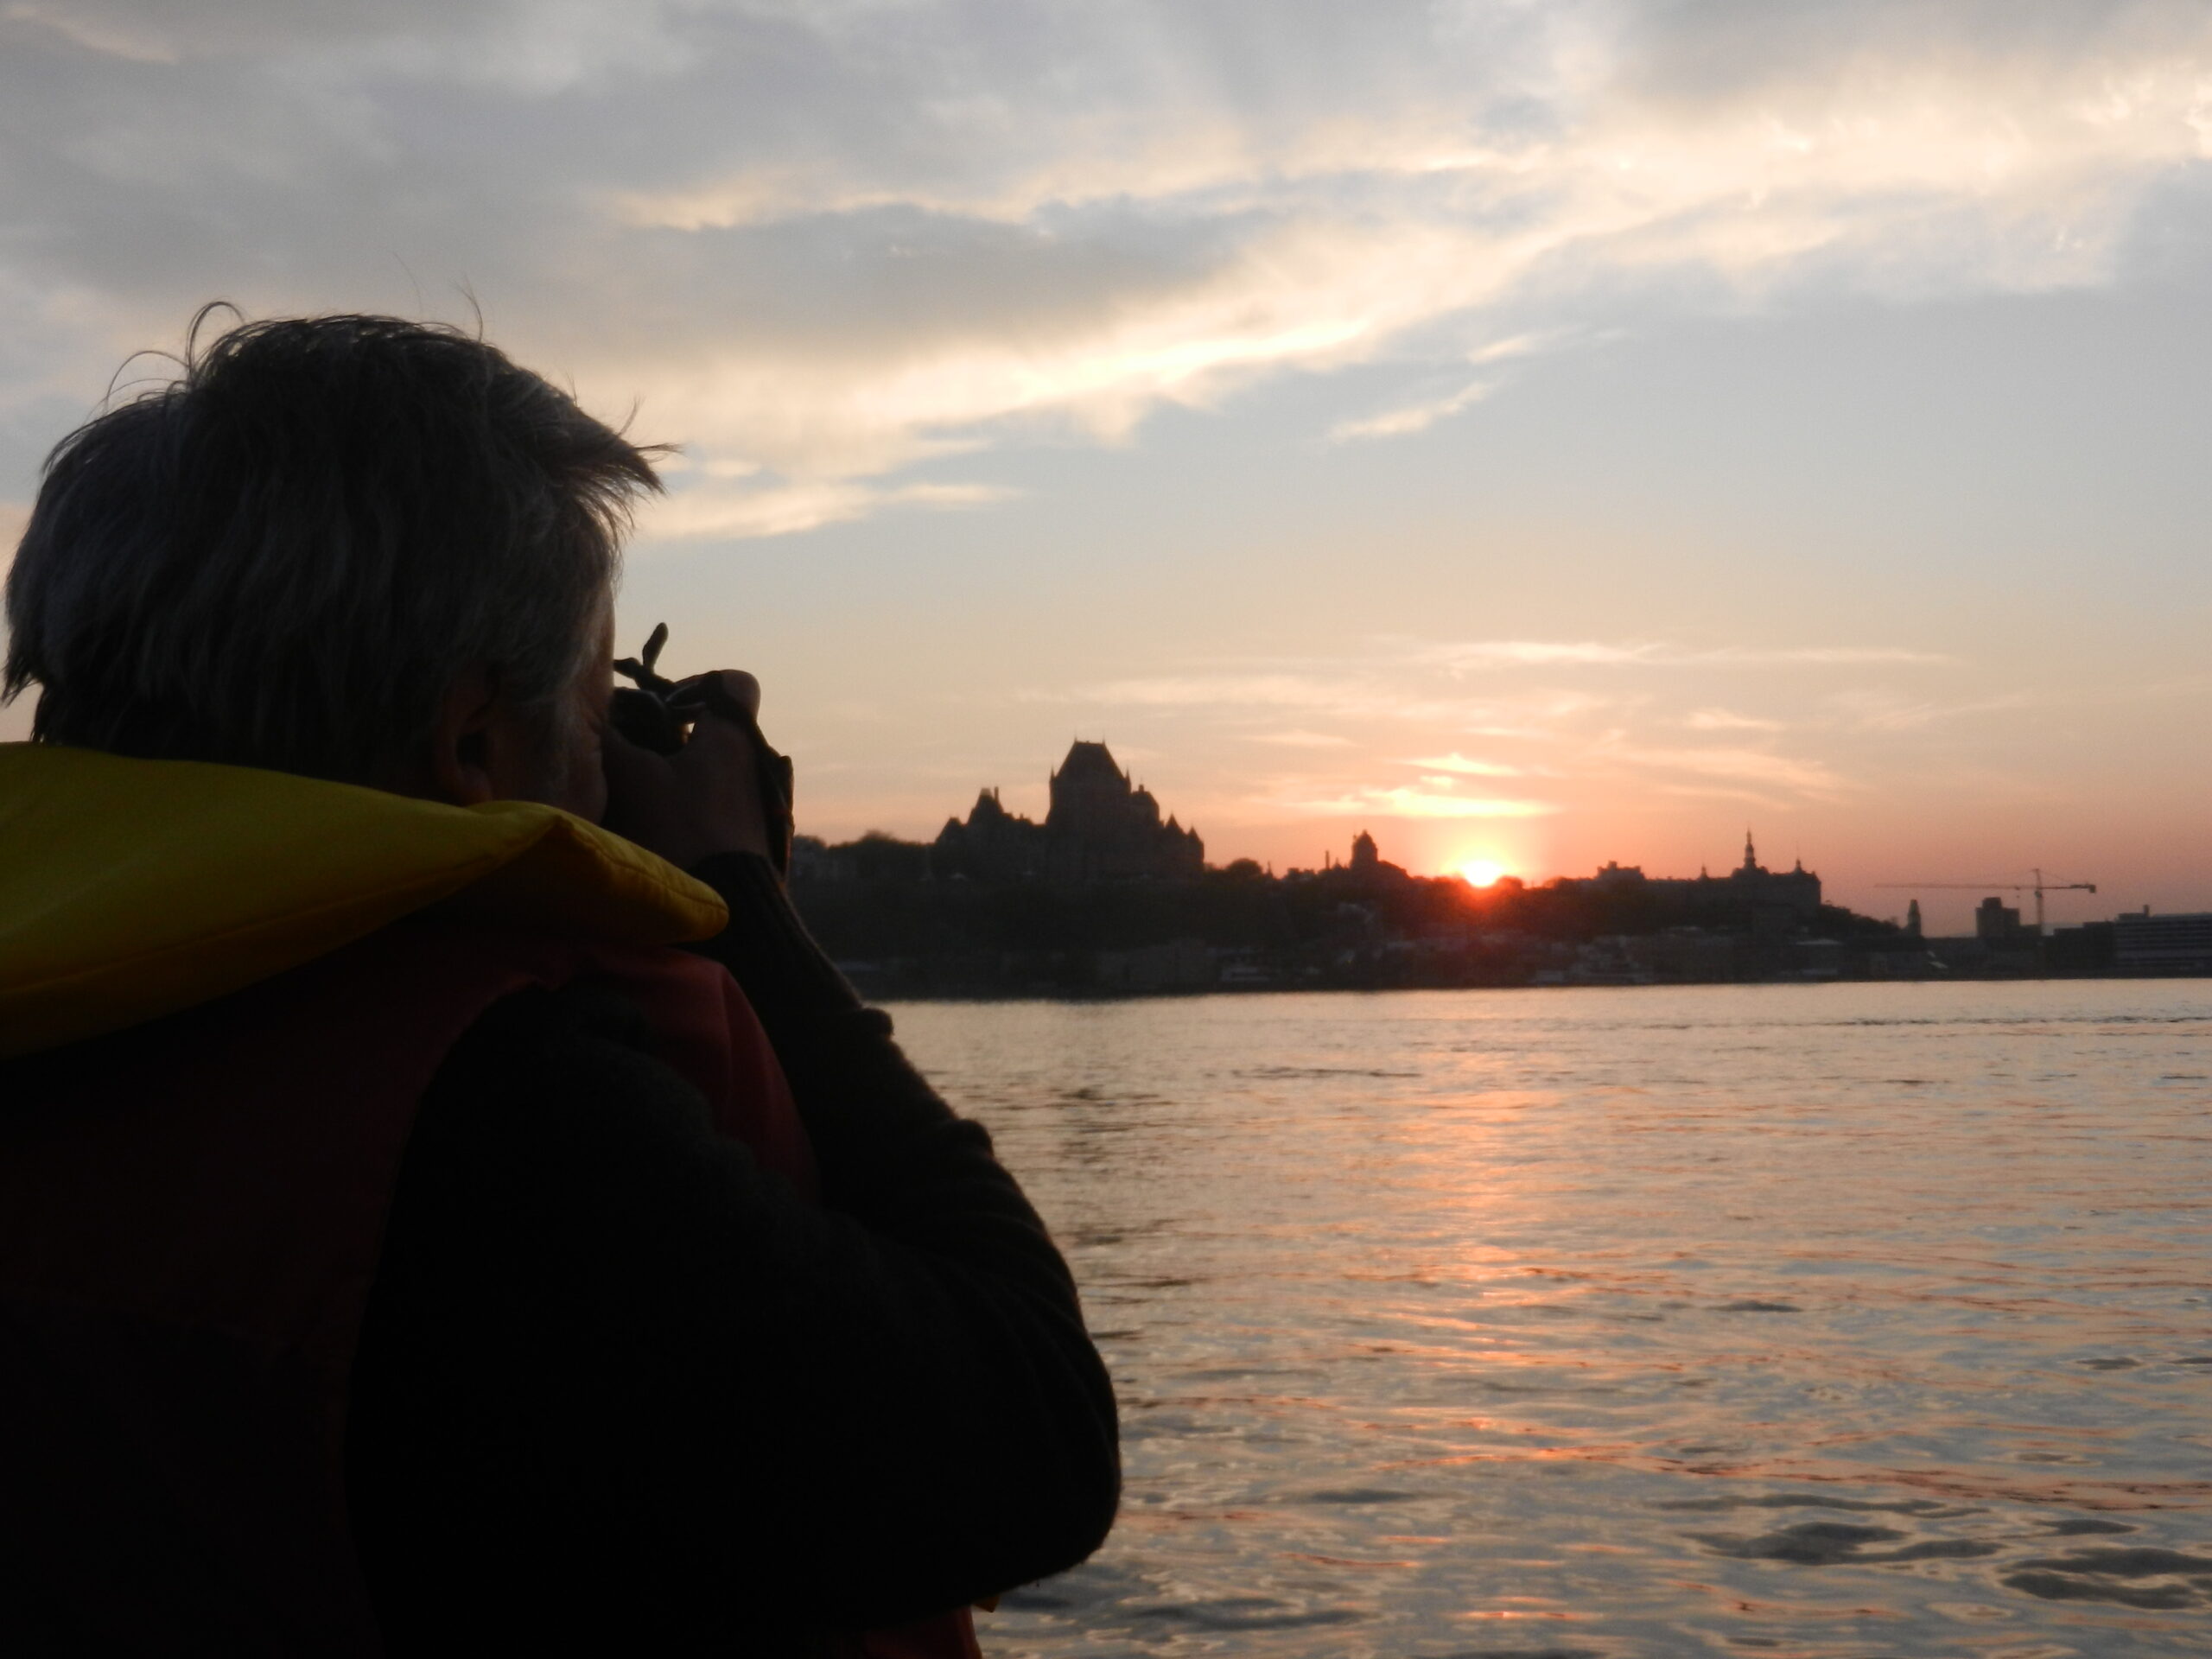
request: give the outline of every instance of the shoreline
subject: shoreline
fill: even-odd
[[[1765,977],[1728,979],[1592,979],[1487,983],[1271,983],[1116,988],[1059,987],[1037,983],[1002,988],[940,989],[894,985],[859,964],[838,963],[838,968],[869,1002],[988,1003],[1052,1002],[1071,1005],[1313,995],[1346,995],[1580,990],[1625,991],[1709,988],[1804,989],[1874,985],[2014,985],[2093,982],[2161,983],[2212,980],[2212,971],[2064,971],[2039,974],[1955,974],[1883,977],[1866,976]]]

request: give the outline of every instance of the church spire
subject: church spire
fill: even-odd
[[[1746,872],[1755,872],[1758,868],[1751,830],[1747,825],[1743,869]]]

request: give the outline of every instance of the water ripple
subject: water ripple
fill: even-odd
[[[984,1120],[1067,1246],[1124,1402],[1128,1501],[1108,1548],[1077,1571],[1014,1593],[982,1624],[994,1656],[1236,1654],[1321,1659],[1581,1659],[1745,1653],[2035,1659],[2212,1651],[2212,1096],[2204,1086],[2212,984],[2181,983],[1714,988],[903,1007],[901,1037],[959,1106]]]

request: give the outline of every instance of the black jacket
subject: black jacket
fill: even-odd
[[[709,1128],[704,1101],[647,1050],[639,1012],[590,983],[515,995],[493,1008],[452,1052],[426,1096],[402,1170],[354,1369],[347,1455],[350,1515],[381,1621],[395,1651],[618,1640],[627,1651],[806,1652],[811,1630],[879,1625],[956,1605],[1068,1567],[1097,1548],[1113,1518],[1119,1486],[1115,1403],[1064,1261],[980,1127],[953,1116],[806,935],[765,860],[725,855],[696,870],[730,902],[730,927],[700,949],[728,965],[753,1001],[783,1065],[821,1166],[823,1205],[811,1206]]]

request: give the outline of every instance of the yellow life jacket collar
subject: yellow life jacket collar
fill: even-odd
[[[180,1011],[287,970],[434,905],[594,940],[668,944],[709,937],[727,924],[727,909],[714,892],[651,853],[570,814],[540,804],[502,800],[468,809],[273,771],[194,762],[142,760],[46,744],[0,744],[0,1058],[43,1050]]]

